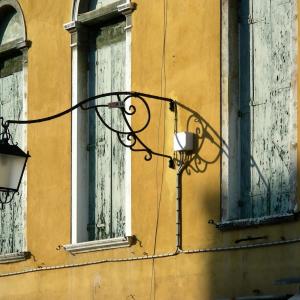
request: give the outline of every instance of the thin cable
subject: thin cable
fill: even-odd
[[[168,5],[167,0],[164,0],[163,15],[164,15],[163,34],[163,45],[162,49],[161,70],[161,82],[160,89],[161,87],[160,96],[163,97],[166,93],[166,48],[167,26],[167,13]],[[157,157],[156,170],[156,180],[157,202],[157,212],[156,219],[154,241],[153,252],[154,256],[156,254],[157,240],[159,223],[160,211],[162,196],[163,183],[165,168],[165,164],[163,160],[162,165],[162,170],[161,174],[160,191],[158,188],[158,159]],[[155,286],[155,261],[153,258],[152,265],[151,285],[150,294],[150,300],[152,299],[152,293],[154,300],[156,299]],[[165,152],[165,144],[166,122],[166,110],[164,104],[163,109],[163,132],[162,151],[163,155]],[[160,131],[162,111],[162,107],[163,103],[161,101],[159,115],[158,138],[158,148],[160,143]]]
[[[132,261],[137,261],[150,260],[164,258],[172,257],[183,254],[187,255],[203,253],[208,253],[243,250],[268,247],[284,245],[300,243],[300,237],[297,238],[286,240],[278,240],[269,242],[253,244],[234,246],[227,246],[211,248],[194,249],[178,251],[147,256],[147,255],[143,256],[109,259],[105,259],[74,264],[59,265],[53,266],[46,266],[24,270],[14,272],[0,273],[0,277],[6,277],[24,274],[44,271],[64,269],[71,268],[81,267],[100,264],[109,263],[127,262]]]

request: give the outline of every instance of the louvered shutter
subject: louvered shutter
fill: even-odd
[[[89,112],[89,143],[88,147],[89,153],[89,240],[111,238],[124,236],[125,214],[125,187],[124,183],[125,169],[125,150],[118,140],[116,134],[105,127],[97,117],[94,112]],[[123,91],[125,86],[125,21],[112,25],[101,27],[97,32],[96,38],[93,38],[91,42],[89,70],[89,87],[90,95],[105,93],[113,91]],[[99,112],[105,121],[116,129],[123,130],[124,126],[123,118],[119,109],[114,109],[100,108]],[[118,100],[105,98],[102,100],[97,100],[97,104]]]
[[[292,2],[275,0],[267,1],[251,0],[241,2],[240,49],[240,78],[241,142],[241,217],[244,218],[283,214],[291,211],[290,190],[290,134],[289,130],[291,121],[290,112],[292,97],[291,89],[292,69]]]
[[[17,120],[22,119],[23,109],[23,81],[22,60],[22,56],[16,57],[4,60],[0,60],[0,116],[6,120],[10,119]],[[19,194],[16,194],[13,201],[9,204],[5,205],[3,210],[0,210],[0,254],[5,254],[19,252],[23,250],[24,238],[24,207],[25,195],[24,178],[19,189]],[[22,126],[11,124],[9,128],[15,143],[16,141],[21,148],[24,148],[24,139]]]

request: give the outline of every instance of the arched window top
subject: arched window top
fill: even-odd
[[[73,17],[72,15],[73,20],[77,20],[78,15],[85,13],[102,8],[102,7],[106,7],[110,5],[115,4],[126,3],[126,0],[123,1],[119,0],[74,0],[73,9]]]
[[[16,40],[26,40],[25,28],[24,23],[23,17],[21,9],[19,5],[16,1],[12,0],[6,0],[2,1],[0,0],[0,46]]]

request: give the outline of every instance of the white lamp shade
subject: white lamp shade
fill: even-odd
[[[25,163],[27,159],[27,157],[23,157],[11,155],[3,154],[0,153],[0,189],[6,188],[7,189],[14,190],[18,191],[19,183],[23,174],[23,171]]]
[[[20,184],[25,168],[26,164],[29,154],[24,153],[18,146],[14,145],[10,145],[7,143],[0,143],[0,191],[18,191]]]

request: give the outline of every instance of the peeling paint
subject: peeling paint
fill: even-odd
[[[254,19],[264,18],[265,22],[255,22],[243,27],[249,39],[244,43],[245,47],[244,57],[248,62],[247,77],[241,79],[248,88],[248,96],[244,94],[241,103],[249,112],[246,117],[241,117],[241,138],[242,150],[241,154],[242,166],[242,201],[241,214],[242,218],[253,217],[260,217],[270,215],[276,215],[289,212],[290,203],[289,168],[290,163],[289,140],[289,125],[291,121],[289,117],[289,109],[291,98],[292,64],[292,11],[291,2],[284,2],[275,0],[265,1],[251,0],[248,7],[244,7],[244,11],[249,10],[249,15]],[[243,77],[243,69],[240,73]],[[248,5],[246,0],[243,4]],[[240,39],[243,41],[245,35]]]
[[[125,187],[124,183],[125,167],[125,149],[119,142],[116,135],[105,127],[97,117],[94,111],[89,113],[89,144],[94,146],[89,148],[89,181],[90,223],[95,225],[90,227],[89,235],[91,239],[104,239],[124,236],[125,222]],[[90,90],[91,95],[115,91],[119,91],[124,90],[125,82],[125,32],[124,30],[125,22],[115,24],[103,27],[97,31],[96,38],[92,37],[91,40],[89,78]],[[113,124],[113,127],[120,130],[124,129],[123,118],[119,109],[113,109],[109,110],[101,110],[101,115],[108,124]],[[104,98],[98,101],[102,101],[106,103],[112,100]]]
[[[17,120],[21,118],[23,107],[23,72],[19,70],[20,68],[20,62],[22,57],[16,57],[14,58],[0,61],[2,67],[0,67],[0,116],[4,117],[4,119],[13,119]],[[24,196],[24,180],[20,187],[19,193],[14,197],[14,201],[4,207],[4,209],[0,211],[0,254],[5,254],[23,251],[24,235],[24,226],[23,211],[25,194]],[[14,138],[14,142],[17,142],[22,147],[23,143],[22,128],[13,124],[10,127],[10,132]]]
[[[255,218],[285,214],[293,211],[295,200],[295,149],[292,145],[295,140],[295,129],[292,125],[296,122],[294,112],[294,72],[295,52],[294,25],[295,6],[293,0],[286,1],[276,0],[265,1],[255,0],[239,1],[240,5],[223,5],[224,24],[228,27],[223,30],[223,60],[226,67],[222,68],[223,84],[223,101],[228,97],[227,103],[223,109],[223,126],[224,140],[228,142],[230,153],[229,161],[223,156],[223,168],[228,168],[228,179],[223,178],[223,199],[229,203],[223,203],[223,221],[228,220]],[[224,75],[231,80],[226,82]],[[227,117],[228,125],[224,122]],[[224,189],[227,184],[228,192]],[[224,88],[227,83],[228,90]]]

